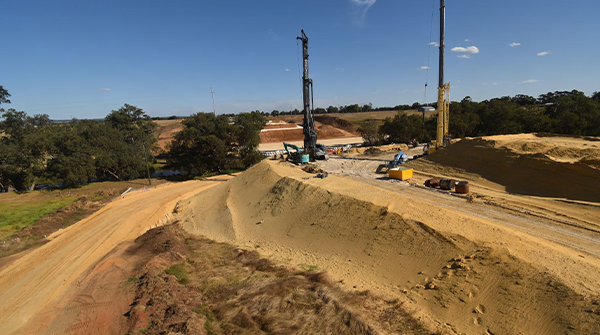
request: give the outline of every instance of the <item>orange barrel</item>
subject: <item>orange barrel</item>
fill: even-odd
[[[469,183],[465,181],[459,181],[458,183],[457,181],[455,188],[455,192],[461,194],[468,194],[469,192]]]

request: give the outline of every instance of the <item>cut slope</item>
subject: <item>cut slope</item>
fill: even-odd
[[[263,161],[234,179],[181,203],[183,224],[187,230],[218,240],[256,248],[286,263],[323,268],[348,288],[369,289],[404,300],[433,328],[440,330],[473,333],[559,333],[574,328],[581,332],[597,332],[600,319],[597,314],[584,312],[593,308],[594,301],[585,298],[550,274],[515,257],[506,250],[507,245],[519,251],[541,248],[541,242],[481,220],[427,204],[342,177],[332,176],[326,179],[309,179],[309,174],[275,161]],[[561,264],[582,261],[545,242],[545,256]],[[565,282],[575,286],[579,280],[589,285],[591,278],[577,279],[576,276],[588,276],[589,269],[572,268]],[[479,240],[498,240],[495,248],[480,244]]]
[[[541,152],[547,153],[551,146],[543,143],[518,142],[500,143],[482,138],[464,139],[433,154],[425,157],[424,159],[438,164],[466,170],[468,172],[477,174],[490,181],[505,186],[506,192],[546,197],[563,198],[596,202],[600,202],[600,188],[597,180],[600,176],[600,171],[592,167],[586,162],[564,163],[551,159]],[[421,166],[415,161],[415,168]]]

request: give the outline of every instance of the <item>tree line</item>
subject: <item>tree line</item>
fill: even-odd
[[[480,102],[475,102],[468,96],[459,102],[451,102],[449,132],[453,138],[536,132],[589,136],[600,136],[600,92],[595,92],[590,98],[580,91],[572,91],[558,91],[540,95],[537,99],[526,95],[506,96]],[[381,125],[375,120],[365,121],[358,129],[366,143],[371,145],[383,143],[407,143],[414,139],[424,142],[432,140],[436,137],[437,122],[437,115],[424,119],[418,115],[408,115],[400,111],[395,117],[386,118]]]
[[[0,108],[0,191],[33,189],[35,185],[41,183],[64,187],[70,187],[93,181],[118,180],[128,180],[148,176],[157,153],[156,141],[157,124],[140,108],[126,104],[119,109],[111,111],[103,120],[75,120],[61,124],[54,124],[45,113],[31,116],[22,111]],[[165,156],[171,168],[179,169],[186,174],[202,174],[230,169],[244,169],[263,158],[257,150],[260,139],[260,131],[266,122],[265,118],[255,113],[244,113],[232,118],[203,113],[197,113],[183,121],[184,129],[178,133]],[[0,104],[9,104],[10,94],[0,85]]]

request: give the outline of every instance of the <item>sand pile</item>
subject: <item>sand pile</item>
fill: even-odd
[[[598,300],[578,294],[578,279],[566,278],[567,286],[554,275],[531,265],[510,253],[503,247],[515,242],[514,250],[541,248],[534,240],[519,243],[512,234],[480,219],[418,201],[343,177],[331,176],[326,179],[318,179],[283,162],[263,161],[234,179],[180,203],[181,212],[179,216],[186,230],[214,239],[256,249],[283,263],[324,269],[338,282],[350,289],[371,290],[402,301],[415,310],[416,315],[434,329],[447,332],[514,334],[521,333],[562,333],[570,331],[588,333],[599,330],[600,316],[585,310],[594,310]],[[571,262],[572,255],[558,255],[561,250],[545,250],[543,255],[555,262]],[[481,244],[491,235],[495,246]],[[570,271],[569,276],[578,276],[581,271]]]
[[[408,150],[408,146],[405,144],[388,144],[390,145],[385,145],[373,147],[364,147],[352,148],[347,151],[347,154],[353,155],[360,154],[372,155],[376,155],[384,153],[392,152],[392,151],[396,153],[401,150]]]
[[[463,139],[457,143],[424,158],[441,166],[457,168],[479,175],[489,181],[504,186],[507,192],[528,195],[600,202],[600,188],[597,181],[600,176],[600,171],[590,165],[597,154],[596,149],[567,148],[563,146],[553,146],[549,144],[523,141],[500,142],[483,138]],[[581,157],[579,161],[571,163],[564,163],[548,157]],[[417,161],[415,168],[419,168]]]

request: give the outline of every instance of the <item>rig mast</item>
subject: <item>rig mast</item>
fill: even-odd
[[[444,83],[444,67],[445,45],[445,0],[440,0],[440,28],[439,63],[439,73],[438,96],[438,115],[437,126],[436,147],[442,147],[449,144],[449,97],[450,83]]]
[[[317,143],[317,134],[315,129],[313,115],[312,116],[313,98],[313,84],[312,79],[309,78],[309,67],[308,60],[309,56],[308,51],[308,38],[303,30],[301,30],[301,36],[297,37],[297,40],[302,40],[303,58],[303,75],[302,79],[303,87],[303,123],[304,145],[304,150],[308,152],[311,160],[318,159],[328,159],[325,147],[322,145]]]

